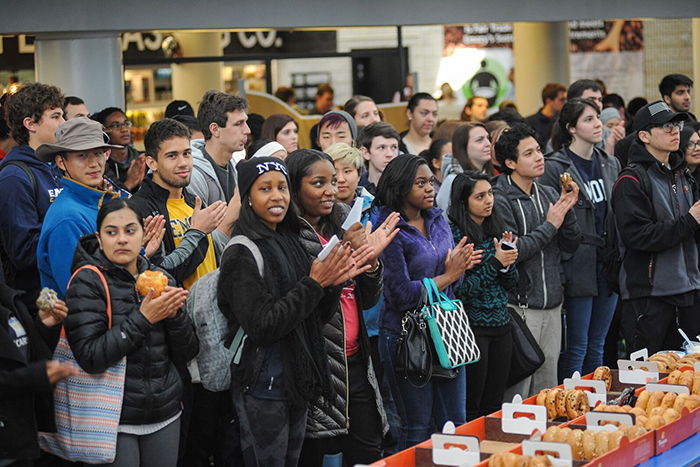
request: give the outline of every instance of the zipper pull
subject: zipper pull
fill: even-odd
[[[274,377],[271,377],[270,383],[268,389],[270,392],[272,389],[274,379]]]

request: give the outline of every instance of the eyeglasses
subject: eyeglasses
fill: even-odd
[[[122,123],[117,122],[113,123],[108,126],[105,127],[106,130],[111,131],[117,131],[121,129],[123,127],[128,129],[132,127],[133,125],[131,121],[128,120]]]
[[[695,142],[688,142],[686,146],[687,150],[691,150],[700,149],[700,140],[699,140]]]
[[[672,133],[674,129],[678,129],[681,132],[684,126],[684,122],[683,121],[679,121],[677,122],[668,122],[661,125],[653,125],[648,128],[647,132],[649,131],[653,128],[662,128],[665,133]]]

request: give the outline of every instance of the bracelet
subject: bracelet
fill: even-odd
[[[375,268],[371,270],[366,271],[367,274],[373,274],[377,272],[380,269],[381,263],[378,259],[377,262],[377,264]]]

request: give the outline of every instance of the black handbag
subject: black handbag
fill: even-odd
[[[422,387],[431,382],[447,381],[455,378],[459,373],[456,369],[446,369],[441,366],[428,328],[428,324],[422,313],[423,308],[428,300],[427,290],[424,285],[420,301],[415,310],[407,312],[402,320],[402,331],[397,344],[397,354],[395,370],[397,376],[406,379],[410,382],[415,381],[424,383],[417,387]]]
[[[545,357],[540,347],[525,322],[525,314],[518,311],[528,307],[527,300],[527,277],[523,268],[519,268],[520,278],[518,286],[518,306],[509,304],[507,308],[511,316],[512,352],[511,364],[508,378],[507,387],[510,387],[535,373],[545,363]]]

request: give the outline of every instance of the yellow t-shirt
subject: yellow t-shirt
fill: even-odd
[[[191,221],[194,210],[182,199],[168,199],[167,203],[167,207],[170,220],[170,226],[174,236],[175,247],[178,248],[187,230],[191,228]],[[216,259],[213,245],[211,235],[207,235],[209,245],[207,251],[206,257],[198,267],[194,273],[184,280],[183,284],[185,288],[189,290],[193,283],[206,274],[216,269]]]

